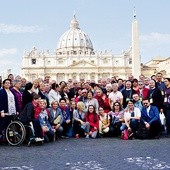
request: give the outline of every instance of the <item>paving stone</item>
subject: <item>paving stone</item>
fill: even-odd
[[[113,170],[115,169],[124,170],[131,169],[129,170],[163,169],[170,169],[170,161],[169,157],[170,149],[170,138],[164,138],[157,140],[128,140],[126,141],[116,138],[85,139],[79,138],[81,139],[68,138],[70,139],[61,139],[53,143],[49,143],[38,146],[34,145],[30,147],[23,145],[19,147],[13,147],[4,145],[0,145],[0,170],[29,170],[83,170]]]

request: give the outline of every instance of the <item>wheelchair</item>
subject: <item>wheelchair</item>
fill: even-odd
[[[14,146],[18,146],[24,143],[25,142],[29,145],[27,146],[31,146],[32,143],[37,143],[34,133],[34,129],[32,124],[26,125],[23,124],[18,118],[19,117],[14,116],[14,117],[11,122],[7,127],[5,131],[5,138],[9,145]],[[44,142],[42,141],[38,142],[41,144]]]
[[[7,141],[10,145],[15,146],[21,145],[24,141],[26,136],[26,131],[25,127],[20,121],[16,120],[14,121],[13,121],[7,126],[5,136]]]

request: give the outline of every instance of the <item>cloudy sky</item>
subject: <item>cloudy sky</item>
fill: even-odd
[[[56,48],[58,40],[63,33],[69,29],[70,20],[73,18],[74,11],[76,11],[76,17],[79,22],[80,28],[89,35],[93,44],[95,50],[99,51],[104,50],[112,50],[112,54],[120,54],[122,50],[128,49],[131,45],[131,26],[134,6],[135,6],[139,25],[140,41],[140,49],[142,62],[145,63],[156,56],[166,57],[170,57],[170,26],[169,22],[170,18],[170,0],[164,0],[159,1],[151,0],[104,0],[51,0],[47,1],[37,0],[31,0],[27,1],[19,0],[7,0],[1,1],[0,10],[0,73],[10,68],[14,74],[20,74],[22,57],[24,50],[30,51],[34,46],[39,50],[49,50],[52,54]]]

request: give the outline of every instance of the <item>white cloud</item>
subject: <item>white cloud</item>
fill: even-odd
[[[17,49],[15,48],[11,48],[9,49],[0,49],[0,58],[1,58],[11,55],[15,55],[17,53]]]
[[[43,29],[38,26],[28,26],[18,25],[8,24],[0,23],[0,33],[6,34],[15,33],[34,33],[38,32],[42,30]]]
[[[170,43],[170,34],[162,34],[157,32],[153,32],[147,35],[142,35],[141,34],[140,39],[142,42],[153,43],[161,43],[159,44],[164,43]]]

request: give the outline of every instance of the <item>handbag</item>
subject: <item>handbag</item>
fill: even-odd
[[[126,129],[122,131],[122,136],[120,137],[124,140],[128,140],[129,136],[129,133],[127,129]]]
[[[161,125],[166,125],[166,119],[164,113],[161,113],[160,111],[159,117],[160,115]]]
[[[61,115],[58,115],[54,120],[53,122],[55,125],[60,124],[62,118]]]

